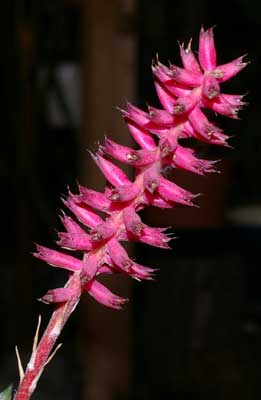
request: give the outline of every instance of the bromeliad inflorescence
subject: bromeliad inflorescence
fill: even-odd
[[[244,103],[241,95],[221,94],[220,83],[227,81],[245,67],[242,57],[223,65],[216,65],[216,53],[212,29],[201,29],[199,41],[199,62],[192,51],[190,42],[187,48],[180,44],[180,53],[184,69],[175,65],[165,66],[157,60],[153,63],[152,68],[157,94],[164,109],[149,107],[147,113],[130,104],[122,112],[130,132],[140,149],[134,150],[106,138],[104,143],[93,158],[108,182],[103,193],[79,186],[79,195],[69,194],[64,203],[79,221],[81,225],[65,214],[61,218],[67,232],[59,233],[59,246],[73,251],[80,250],[84,253],[82,259],[40,246],[35,256],[56,267],[64,268],[72,272],[81,272],[82,290],[86,291],[104,305],[119,309],[125,300],[110,293],[102,284],[97,282],[96,277],[101,274],[120,272],[138,279],[152,279],[152,269],[140,265],[129,258],[121,242],[133,240],[168,249],[169,238],[164,228],[153,228],[144,224],[137,212],[148,205],[164,208],[171,208],[175,203],[192,206],[195,195],[164,178],[162,171],[166,165],[191,171],[198,174],[202,174],[215,171],[215,162],[197,158],[192,149],[183,146],[179,143],[179,139],[192,137],[210,144],[226,146],[228,136],[219,128],[207,119],[202,109],[207,108],[231,118],[237,118],[238,112]],[[69,288],[61,288],[50,291],[42,299],[47,302],[63,302],[68,300],[74,295]],[[109,156],[134,167],[136,171],[135,180],[131,181],[121,169],[108,159]],[[105,214],[104,220],[96,213],[95,209]]]
[[[83,292],[87,292],[101,304],[119,310],[126,300],[114,294],[96,279],[102,274],[122,273],[138,280],[150,280],[153,276],[153,270],[134,261],[129,257],[121,242],[136,241],[167,249],[170,239],[165,228],[151,227],[142,222],[138,212],[145,207],[171,208],[177,205],[194,206],[193,201],[198,194],[193,194],[166,178],[163,172],[166,167],[179,168],[201,175],[215,171],[215,162],[198,158],[193,149],[183,146],[179,139],[192,138],[212,145],[227,146],[228,135],[208,119],[203,110],[208,109],[220,114],[236,119],[239,111],[244,104],[242,95],[222,94],[219,85],[231,78],[247,65],[241,56],[228,64],[217,65],[215,44],[212,29],[205,30],[201,28],[199,40],[198,60],[191,49],[191,42],[186,48],[180,44],[180,52],[183,68],[171,64],[167,67],[157,59],[151,64],[156,90],[163,109],[151,107],[144,111],[130,104],[121,112],[132,136],[139,148],[135,150],[117,143],[107,138],[93,158],[108,182],[103,193],[79,185],[79,194],[69,193],[64,203],[76,219],[64,214],[60,218],[66,231],[59,233],[58,245],[72,253],[54,250],[38,245],[35,256],[55,267],[68,269],[70,276],[65,287],[50,290],[42,299],[45,303],[58,303],[51,320],[41,340],[32,357],[16,394],[16,400],[27,400],[32,393],[52,349],[66,321],[78,302]],[[113,158],[135,168],[135,177],[132,181],[119,167],[112,162]],[[72,255],[74,251],[82,252],[81,258]]]

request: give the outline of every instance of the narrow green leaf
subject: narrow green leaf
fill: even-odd
[[[13,385],[9,385],[6,389],[1,392],[0,393],[0,400],[11,400],[12,396],[12,391]]]

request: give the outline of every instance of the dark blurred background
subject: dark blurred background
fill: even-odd
[[[35,398],[42,399],[134,400],[157,399],[162,395],[178,399],[258,399],[261,393],[261,282],[260,278],[261,200],[260,166],[261,152],[260,123],[260,46],[261,6],[258,1],[236,0],[213,2],[205,0],[176,2],[168,0],[11,0],[1,2],[1,101],[3,111],[1,121],[1,241],[0,304],[1,318],[0,341],[0,390],[12,381],[16,386],[18,378],[14,347],[18,345],[25,366],[29,357],[38,314],[42,314],[44,328],[52,308],[35,301],[48,290],[64,283],[67,275],[33,259],[34,242],[53,247],[59,225],[60,197],[67,192],[68,185],[75,191],[78,181],[96,188],[102,188],[103,180],[92,163],[86,149],[96,150],[105,133],[124,144],[132,143],[115,105],[123,106],[127,98],[143,108],[147,103],[157,106],[150,70],[151,61],[158,52],[161,61],[179,63],[178,41],[187,43],[193,36],[192,48],[196,50],[199,30],[202,24],[206,27],[215,26],[216,42],[220,64],[247,53],[251,63],[241,74],[224,86],[227,93],[247,94],[248,108],[241,113],[242,120],[234,121],[218,118],[220,124],[232,137],[230,142],[234,150],[215,149],[205,145],[198,148],[201,155],[223,160],[219,165],[222,174],[201,177],[175,172],[175,179],[189,189],[205,194],[199,200],[200,209],[178,209],[171,211],[148,210],[143,214],[147,222],[156,225],[172,225],[178,240],[173,241],[173,250],[166,252],[140,246],[132,248],[133,256],[142,263],[159,269],[156,282],[140,283],[114,277],[108,283],[117,294],[131,296],[132,302],[121,312],[106,310],[86,297],[69,322],[61,339],[64,344],[42,377]]]

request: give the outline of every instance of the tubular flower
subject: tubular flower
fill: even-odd
[[[238,112],[244,104],[242,95],[225,94],[221,93],[221,85],[242,70],[248,64],[240,57],[226,64],[218,65],[213,33],[213,29],[206,30],[202,28],[200,32],[198,58],[193,53],[190,42],[187,48],[180,44],[180,54],[183,67],[179,67],[173,64],[166,66],[157,59],[152,63],[152,72],[156,90],[163,109],[159,109],[149,106],[146,112],[129,103],[124,110],[120,110],[132,136],[139,148],[135,150],[117,143],[107,137],[93,158],[108,182],[103,193],[81,186],[77,195],[70,193],[64,201],[65,206],[71,211],[75,219],[63,214],[61,219],[66,231],[58,234],[58,245],[66,250],[73,251],[73,255],[39,246],[35,256],[53,266],[68,270],[70,275],[79,274],[81,281],[81,292],[87,292],[100,303],[111,308],[120,309],[127,300],[112,293],[96,279],[103,274],[122,273],[138,280],[149,280],[153,278],[153,269],[138,264],[128,256],[122,242],[131,240],[162,248],[169,248],[170,237],[165,233],[166,228],[150,227],[143,223],[137,211],[147,206],[170,208],[179,205],[194,206],[193,202],[197,194],[193,194],[164,177],[164,170],[169,167],[183,169],[199,175],[215,172],[215,162],[198,158],[193,149],[182,146],[178,139],[194,138],[205,143],[222,146],[228,146],[228,136],[205,115],[203,109],[209,109],[216,113],[232,118],[237,118]],[[56,303],[69,301],[74,295],[73,289],[65,287],[51,290],[41,299],[47,303]],[[132,181],[111,159],[133,166],[135,170],[135,177]],[[78,252],[82,252],[82,256],[77,256]]]

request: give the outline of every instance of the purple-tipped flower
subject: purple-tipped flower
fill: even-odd
[[[191,48],[191,40],[187,48],[180,44],[180,52],[183,68],[172,64],[166,66],[156,58],[151,67],[158,96],[163,109],[159,109],[151,106],[145,111],[127,102],[126,110],[120,110],[132,136],[138,147],[133,149],[106,138],[104,144],[100,146],[97,153],[93,158],[107,181],[104,191],[100,192],[79,185],[79,195],[69,194],[64,203],[78,221],[64,214],[61,219],[66,231],[58,234],[59,238],[58,245],[69,250],[82,252],[81,259],[37,245],[37,257],[56,267],[63,268],[79,275],[81,282],[81,291],[86,291],[103,305],[117,309],[121,308],[126,300],[113,294],[109,290],[96,280],[96,276],[114,273],[122,273],[138,280],[151,280],[154,272],[149,268],[138,264],[129,257],[121,242],[131,240],[162,248],[168,249],[171,238],[165,233],[165,228],[150,227],[143,223],[138,212],[146,206],[165,208],[194,205],[192,201],[197,196],[164,177],[167,168],[178,168],[200,175],[215,172],[215,161],[198,158],[193,149],[184,147],[179,139],[192,138],[214,145],[227,146],[228,136],[205,115],[204,108],[225,116],[236,119],[239,111],[244,104],[242,95],[222,94],[222,83],[233,77],[247,65],[241,57],[222,65],[218,65],[213,29],[206,29],[201,28],[199,40],[198,60]],[[50,290],[41,300],[49,303],[69,301],[75,293],[68,287]],[[131,166],[135,169],[134,179],[130,179],[112,159]]]

